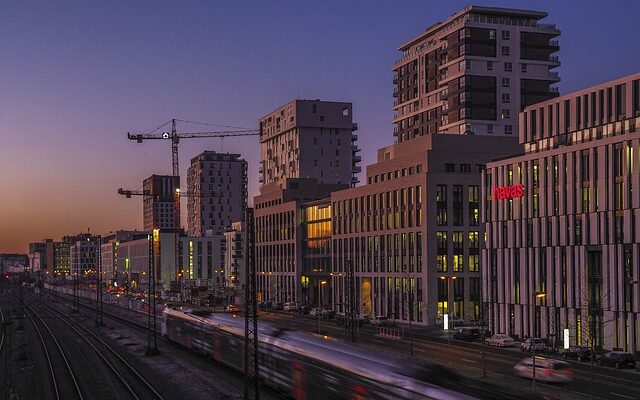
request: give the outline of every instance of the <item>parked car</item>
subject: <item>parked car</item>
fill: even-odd
[[[575,359],[579,362],[585,360],[585,361],[590,359],[592,353],[590,348],[582,346],[571,346],[567,349],[564,349],[560,351],[561,356],[564,360],[570,358]]]
[[[479,339],[481,335],[481,331],[479,328],[469,327],[462,327],[457,329],[453,335],[453,339],[470,342]]]
[[[241,310],[240,306],[231,304],[229,305],[227,305],[225,309],[226,312],[236,313],[241,311]]]
[[[325,309],[322,316],[327,319],[332,319],[334,318],[336,314],[335,310],[329,309]]]
[[[613,351],[597,356],[596,361],[599,366],[612,366],[618,369],[625,367],[635,368],[635,360],[634,356],[630,353],[621,351]]]
[[[520,344],[520,349],[522,352],[526,352],[530,353],[532,350],[532,346],[535,346],[535,353],[546,353],[548,350],[547,341],[543,338],[528,338]]]
[[[485,343],[488,345],[500,347],[510,347],[514,346],[515,342],[509,335],[505,334],[495,334],[489,338],[485,339]]]
[[[387,316],[383,316],[379,315],[380,316],[375,316],[370,319],[370,324],[374,326],[385,326],[389,325],[389,319]]]
[[[536,356],[535,363],[536,363],[535,368],[536,380],[552,383],[568,382],[572,380],[574,373],[567,362],[543,357]],[[514,367],[514,373],[519,376],[530,379],[533,379],[533,357],[528,357],[517,363]]]
[[[275,310],[282,311],[284,308],[284,303],[280,302],[276,302],[278,303],[273,303],[272,309]]]
[[[297,303],[293,302],[286,302],[283,307],[284,311],[297,311],[299,307]]]
[[[298,308],[298,313],[302,315],[308,315],[310,312],[310,308],[307,306],[302,306]]]
[[[321,308],[312,308],[309,313],[309,315],[315,317],[319,317],[323,315],[324,310]]]

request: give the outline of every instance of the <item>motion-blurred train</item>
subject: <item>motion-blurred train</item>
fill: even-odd
[[[345,343],[339,340],[309,333],[278,328],[260,321],[258,327],[259,353],[259,373],[261,382],[287,397],[304,400],[321,399],[417,399],[460,400],[483,399],[541,399],[542,397],[529,393],[512,391],[462,377],[447,369],[436,365],[404,359]],[[170,340],[209,356],[218,362],[243,372],[244,352],[244,319],[229,314],[182,311],[167,307],[163,311],[161,327],[163,336]]]

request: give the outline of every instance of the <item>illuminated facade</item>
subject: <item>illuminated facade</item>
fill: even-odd
[[[399,322],[410,322],[423,325],[435,324],[445,314],[454,315],[467,320],[478,319],[480,300],[480,238],[483,232],[479,219],[481,171],[487,161],[517,152],[520,147],[511,138],[457,135],[427,135],[413,140],[378,149],[378,162],[367,167],[367,185],[331,193],[333,228],[331,286],[333,302],[337,311],[343,311],[347,262],[352,261],[355,269],[356,291],[361,314],[385,315]]]
[[[331,203],[328,199],[303,204],[302,212],[302,227],[303,231],[302,252],[302,273],[301,282],[303,294],[303,300],[305,304],[321,306],[330,305],[330,297],[329,284],[331,280],[331,254],[332,224]]]
[[[637,351],[640,345],[640,286],[636,284],[640,276],[640,251],[638,235],[640,231],[640,169],[638,161],[640,154],[640,73],[527,107],[520,115],[520,141],[525,147],[525,154],[488,164],[483,180],[483,214],[487,236],[483,257],[484,265],[483,298],[488,304],[488,314],[492,331],[521,336],[546,337],[559,345],[565,329],[569,330],[570,345],[590,345],[592,338],[596,347],[621,348],[627,351]],[[520,186],[522,191],[510,189],[506,197],[504,187]],[[534,301],[534,294],[541,291],[547,294]]]

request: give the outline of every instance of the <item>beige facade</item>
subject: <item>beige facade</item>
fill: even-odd
[[[640,286],[632,283],[640,277],[639,262],[640,200],[637,189],[640,185],[640,73],[527,107],[521,115],[520,141],[525,145],[525,154],[488,164],[483,180],[484,219],[487,235],[483,259],[485,266],[483,299],[488,303],[488,315],[494,331],[521,336],[543,336],[560,345],[565,329],[569,330],[571,345],[590,345],[592,339],[596,347],[638,350],[640,345]],[[541,291],[547,294],[542,299],[534,300],[534,294]],[[516,186],[520,190],[506,192],[500,188]]]
[[[360,172],[359,164],[360,160],[359,149],[356,145],[357,136],[353,133],[358,127],[353,123],[351,103],[323,101],[317,100],[294,100],[260,119],[260,136],[261,152],[260,181],[263,185],[289,178],[314,178],[321,183],[355,185],[357,181],[356,174]]]

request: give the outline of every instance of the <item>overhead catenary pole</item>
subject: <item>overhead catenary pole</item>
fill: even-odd
[[[96,265],[97,263],[96,296],[96,327],[100,327],[104,325],[103,316],[103,275],[102,266],[101,247],[102,243],[101,236],[97,236],[97,248],[96,252],[97,256]]]
[[[255,234],[254,213],[252,208],[247,208],[244,216],[246,228],[245,244],[246,256],[245,274],[246,278],[244,294],[245,339],[244,382],[244,400],[259,400],[259,370],[258,355],[259,347],[257,321],[257,291],[255,253]]]
[[[345,342],[356,343],[357,341],[357,333],[359,321],[358,320],[358,304],[356,300],[354,268],[352,259],[346,262],[346,282],[345,289],[346,293],[345,310]]]

